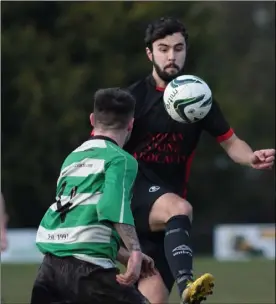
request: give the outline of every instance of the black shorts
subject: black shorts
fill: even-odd
[[[121,285],[116,281],[116,277],[118,270],[114,268],[110,269],[105,269],[99,266],[79,260],[73,257],[66,257],[62,258],[47,254],[44,259],[39,269],[34,285],[32,293],[31,304],[93,304],[104,304],[108,303],[125,304],[141,304],[149,303],[134,286],[127,286]]]
[[[133,190],[133,196],[131,205],[137,232],[143,252],[153,258],[156,266],[169,292],[170,292],[174,284],[174,280],[165,256],[164,247],[164,232],[151,232],[149,225],[149,215],[152,207],[155,201],[164,194],[174,192],[169,187],[153,182],[150,178],[146,177],[143,173],[139,172],[136,179]]]

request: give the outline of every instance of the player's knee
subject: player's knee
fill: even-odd
[[[187,215],[192,223],[192,218],[193,210],[191,204],[187,201],[176,195],[171,193],[168,193],[159,198],[154,204],[150,213],[149,220],[150,227],[152,231],[159,231],[165,229],[167,223],[172,217],[180,215]]]
[[[175,201],[171,204],[170,205],[168,209],[166,222],[171,218],[175,216],[182,215],[187,215],[192,222],[193,209],[191,205],[188,201],[182,199],[178,199],[180,200]]]

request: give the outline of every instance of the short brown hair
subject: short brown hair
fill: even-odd
[[[169,17],[163,17],[157,20],[156,20],[149,24],[146,30],[145,34],[145,38],[144,40],[147,48],[148,47],[152,52],[152,44],[157,40],[162,39],[169,35],[180,32],[183,36],[187,46],[188,42],[188,34],[186,29],[183,23],[179,20],[175,18]]]
[[[130,120],[134,114],[135,104],[135,100],[133,96],[128,92],[122,89],[118,88],[107,88],[105,89],[100,89],[95,93],[94,98],[94,107],[95,125],[100,124],[103,128],[110,129],[122,129],[126,128]]]

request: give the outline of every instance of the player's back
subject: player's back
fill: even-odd
[[[42,253],[50,253],[57,256],[72,256],[107,268],[114,267],[114,263],[119,245],[120,239],[118,235],[110,221],[104,219],[106,208],[112,210],[113,199],[112,194],[106,189],[106,171],[122,158],[129,160],[130,166],[130,173],[137,163],[133,157],[119,147],[110,139],[99,136],[96,136],[85,142],[71,153],[67,157],[62,165],[60,175],[57,182],[57,187],[56,200],[50,207],[45,214],[40,224],[37,234],[36,244]],[[116,180],[111,178],[110,184]],[[115,185],[119,188],[123,185]]]

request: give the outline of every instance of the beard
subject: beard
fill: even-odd
[[[158,64],[156,62],[153,56],[152,58],[152,62],[156,72],[159,77],[164,81],[168,83],[177,77],[181,75],[182,75],[183,71],[183,67],[181,68],[177,65],[174,63],[168,66],[165,66],[164,70],[162,70]],[[167,73],[165,69],[169,67],[172,67],[176,69],[178,71],[175,73]]]

